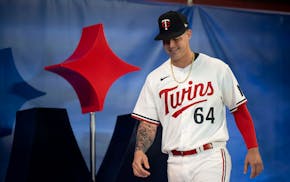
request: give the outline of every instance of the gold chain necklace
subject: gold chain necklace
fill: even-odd
[[[176,82],[180,84],[185,82],[189,77],[192,71],[193,63],[194,59],[193,61],[194,57],[193,55],[193,60],[192,58],[190,69],[187,76],[186,77],[183,81],[178,81],[175,76],[173,69],[173,67],[172,60],[170,63],[171,71],[173,78]]]

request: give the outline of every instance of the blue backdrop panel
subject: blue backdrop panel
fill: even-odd
[[[18,0],[1,0],[0,5],[0,49],[11,47],[13,51],[14,63],[16,68],[24,82],[47,94],[34,99],[27,97],[20,109],[35,107],[46,107],[67,108],[73,130],[83,155],[89,165],[89,116],[81,114],[80,104],[72,87],[63,78],[43,70],[44,66],[60,63],[68,57],[75,49],[79,41],[83,27],[103,22],[105,35],[112,50],[122,59],[129,63],[141,67],[141,71],[128,74],[116,81],[110,89],[105,101],[104,110],[96,114],[97,128],[97,166],[100,166],[110,140],[117,116],[131,112],[137,99],[140,90],[147,74],[165,60],[166,56],[161,43],[153,40],[158,31],[157,19],[160,14],[170,9],[182,11],[188,16],[193,30],[191,45],[196,52],[202,52],[221,59],[230,65],[248,99],[248,106],[254,120],[261,151],[265,165],[265,171],[258,177],[251,181],[287,181],[290,170],[288,165],[290,149],[289,145],[290,141],[288,133],[289,124],[288,120],[289,116],[289,78],[287,74],[290,66],[289,59],[287,55],[290,50],[290,15],[285,13],[273,12],[250,11],[238,9],[228,9],[219,7],[193,6],[188,7],[175,4],[156,4],[142,3],[135,1],[113,1],[93,0],[83,1],[31,0],[25,3]],[[249,175],[242,175],[243,163],[246,152],[245,146],[231,115],[228,115],[228,122],[231,139],[228,146],[231,153],[233,162],[232,181],[250,181]],[[9,148],[12,136],[0,138],[0,156],[5,156],[9,155]],[[4,176],[7,165],[7,161],[0,157],[0,177]],[[10,103],[19,106],[10,110],[11,114],[20,108],[19,103]],[[5,98],[10,94],[4,90],[0,97]],[[1,60],[1,68],[4,66]]]
[[[38,91],[25,82],[21,77],[18,72],[15,66],[11,48],[6,48],[4,49],[0,49],[0,95],[0,137],[6,136],[11,134],[15,118],[15,112],[20,108],[22,104],[29,100],[40,96],[44,94],[44,93]]]

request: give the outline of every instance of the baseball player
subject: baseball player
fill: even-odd
[[[263,164],[259,151],[254,126],[250,115],[246,105],[247,99],[241,90],[237,81],[229,66],[220,60],[201,53],[193,52],[190,47],[190,39],[193,32],[189,29],[186,17],[178,12],[170,11],[161,15],[158,20],[159,28],[159,33],[154,40],[162,40],[164,48],[170,58],[149,74],[146,79],[133,112],[132,116],[140,121],[137,132],[136,145],[132,166],[134,175],[140,177],[146,177],[150,175],[148,159],[146,155],[146,152],[153,142],[155,137],[157,127],[160,125],[163,127],[162,140],[162,152],[169,154],[167,165],[168,180],[172,182],[197,182],[230,181],[231,159],[225,144],[229,138],[226,122],[226,107],[233,113],[237,125],[242,135],[248,150],[245,160],[244,167],[244,173],[246,173],[250,164],[251,172],[250,177],[254,179],[263,169]]]

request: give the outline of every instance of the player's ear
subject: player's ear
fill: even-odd
[[[186,32],[187,35],[190,40],[192,36],[192,30],[191,29],[187,29]]]

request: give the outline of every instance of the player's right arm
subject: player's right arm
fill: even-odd
[[[151,174],[148,170],[151,168],[150,167],[146,153],[146,152],[152,144],[155,138],[158,125],[149,123],[148,122],[140,121],[140,123],[138,127],[136,139],[136,145],[135,149],[134,158],[132,165],[134,175],[140,177],[147,177]]]

